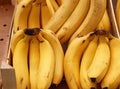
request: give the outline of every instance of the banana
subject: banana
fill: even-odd
[[[37,89],[37,77],[36,77],[38,73],[38,68],[40,59],[40,55],[39,44],[39,40],[35,37],[37,36],[33,36],[31,40],[30,41],[29,57],[29,65],[30,75],[30,79],[31,89]]]
[[[55,0],[58,4],[59,6],[62,5],[64,0]]]
[[[78,28],[75,32],[70,39],[71,40],[75,38],[78,34],[80,35],[84,35],[94,30],[95,30],[95,29],[99,23],[103,16],[106,8],[106,0],[91,0],[90,8],[86,17],[83,22]]]
[[[32,3],[32,7],[28,18],[28,28],[40,28],[40,0],[36,0],[36,1]]]
[[[111,30],[111,26],[110,17],[109,17],[107,9],[106,9],[102,18],[96,29],[97,30],[102,30],[100,29],[110,32]]]
[[[117,0],[116,9],[115,8],[116,19],[119,31],[120,33],[120,0]]]
[[[17,31],[15,34],[13,34],[10,45],[11,50],[12,54],[14,53],[14,49],[15,49],[17,43],[23,38],[24,38],[24,31],[22,30]]]
[[[83,53],[89,42],[89,40],[87,40],[90,36],[90,34],[87,35],[82,37],[77,36],[79,37],[77,37],[69,44],[65,54],[64,61],[64,73],[67,84],[69,88],[70,89],[81,89],[80,81],[80,77],[79,74],[80,76],[79,72],[80,74],[79,69],[80,61]]]
[[[57,84],[56,85],[60,84],[61,80],[62,82],[63,74],[63,65],[64,53],[61,45],[58,39],[56,38],[54,33],[50,30],[41,30],[41,34],[45,39],[49,41],[54,51],[55,57],[55,67],[53,80],[53,84]]]
[[[50,0],[46,0],[46,3],[50,12],[51,16],[54,15],[55,11],[53,6]]]
[[[44,2],[42,3],[41,4],[41,28],[44,28],[48,22],[51,17],[51,15],[48,7],[46,3]]]
[[[53,32],[57,32],[58,30],[69,17],[74,10],[79,1],[80,0],[65,0],[63,3],[55,13],[50,19],[44,28],[47,29],[49,29],[53,31]]]
[[[30,40],[29,36],[26,35],[25,37],[18,42],[15,48],[13,55],[13,61],[12,59],[13,63],[13,68],[15,69],[16,79],[16,83],[17,89],[30,89],[29,72],[28,74],[28,57],[29,43],[29,38]]]
[[[88,45],[88,46],[85,51],[82,57],[80,67],[80,79],[81,87],[84,89],[89,89],[96,88],[96,84],[90,81],[87,75],[87,71],[91,63],[96,51],[98,44],[98,36],[96,36],[92,39],[94,40],[91,40],[89,44]]]
[[[50,0],[55,12],[58,10],[59,6],[55,0]]]
[[[31,8],[33,0],[22,0],[17,6],[15,11],[14,20],[13,24],[14,22],[13,27],[14,32],[15,32],[19,30],[27,28],[28,26],[27,27],[28,18]]]
[[[48,89],[50,86],[52,82],[54,70],[55,61],[54,58],[54,52],[52,47],[49,42],[45,39],[44,40],[40,34],[39,33],[38,38],[40,42],[39,47],[40,45],[40,60],[38,72],[37,83],[37,89]]]
[[[71,15],[61,28],[59,30],[56,34],[56,35],[62,44],[69,40],[69,39],[72,35],[77,29],[83,21],[87,14],[90,6],[90,0],[80,0],[74,11],[73,11]]]
[[[101,83],[101,85],[102,89],[117,89],[117,88],[120,83],[120,70],[119,72],[120,66],[120,62],[119,58],[120,52],[119,53],[120,47],[120,39],[114,37],[110,40],[110,44],[109,42],[110,46],[111,54],[111,60],[109,68],[107,73]]]
[[[107,37],[103,36],[105,35],[101,35],[100,34],[99,39],[98,47],[97,47],[95,55],[88,69],[87,75],[88,73],[88,78],[93,82],[100,83],[103,78],[105,75],[108,69],[110,61],[110,51],[108,43],[108,41]]]

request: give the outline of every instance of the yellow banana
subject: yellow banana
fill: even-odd
[[[55,11],[53,6],[51,2],[51,0],[46,0],[46,3],[50,12],[51,16],[54,15]]]
[[[53,77],[54,69],[55,62],[54,57],[54,53],[53,48],[52,48],[50,43],[45,39],[44,40],[40,34],[39,33],[38,38],[40,41],[40,45],[39,43],[40,49],[40,60],[38,72],[37,83],[37,89],[47,89],[51,86]]]
[[[29,13],[31,9],[32,3],[33,0],[22,0],[17,6],[15,11],[14,20],[13,28],[14,32],[18,31],[19,30],[24,29],[28,27],[27,25]]]
[[[98,44],[98,36],[96,36],[92,39],[94,40],[91,40],[89,44],[88,45],[88,46],[83,54],[81,61],[80,68],[80,79],[81,87],[84,89],[89,89],[96,88],[96,84],[90,81],[87,75],[87,71],[91,63],[96,51]]]
[[[71,40],[75,38],[78,34],[80,35],[84,35],[94,30],[95,30],[95,29],[99,23],[103,16],[106,8],[106,0],[91,0],[90,8],[86,17],[83,22],[75,32],[70,39]]]
[[[88,12],[90,5],[90,0],[80,0],[74,11],[73,11],[71,15],[68,19],[59,30],[56,34],[56,35],[62,44],[69,40],[69,39],[72,35],[77,29],[81,24],[86,16]]]
[[[108,43],[108,38],[103,35],[101,35],[100,37],[99,35],[99,40],[98,47],[97,47],[95,55],[88,69],[87,75],[88,73],[88,78],[93,82],[100,83],[103,78],[105,75],[108,69],[110,61],[110,51]]]
[[[57,0],[50,0],[54,9],[55,12],[58,10],[59,6],[56,1]]]
[[[75,8],[79,1],[80,0],[65,0],[63,3],[55,13],[50,19],[47,24],[44,28],[47,29],[49,29],[53,31],[53,32],[57,32],[58,30],[69,17]]]
[[[64,0],[55,0],[58,4],[59,6],[62,5]]]
[[[29,65],[30,79],[31,89],[37,89],[37,77],[36,77],[38,73],[38,69],[40,58],[40,54],[39,45],[39,41],[36,37],[36,35],[34,38],[34,35],[30,41],[30,45],[29,54]]]
[[[79,67],[81,58],[83,53],[89,42],[88,37],[90,37],[90,34],[87,35],[82,37],[77,36],[79,37],[77,37],[69,44],[65,54],[64,61],[64,72],[66,81],[69,88],[70,89],[81,89],[80,81],[80,77],[79,74],[80,76],[79,72],[80,74],[79,69],[80,71]]]
[[[120,51],[120,39],[114,37],[110,40],[110,44],[109,42],[110,46],[111,54],[111,60],[108,71],[101,83],[101,85],[102,89],[117,89],[118,85],[119,87],[120,81],[120,70],[119,72],[120,66],[120,57],[119,59],[120,54],[119,49]]]
[[[45,39],[49,41],[54,51],[55,57],[55,68],[53,80],[53,84],[57,84],[56,85],[60,84],[61,80],[62,82],[63,74],[63,63],[64,53],[61,45],[58,39],[56,38],[54,33],[50,30],[41,30],[41,34]]]
[[[12,59],[13,63],[13,67],[15,70],[16,77],[16,81],[17,89],[30,89],[29,72],[28,74],[28,56],[29,42],[29,36],[26,35],[25,37],[18,42],[15,48],[13,55],[13,61]]]
[[[14,33],[11,39],[11,44],[10,44],[12,55],[14,52],[14,48],[15,50],[16,45],[18,42],[19,41],[23,38],[24,38],[24,31],[22,30],[17,31],[15,34]]]
[[[32,6],[28,19],[28,28],[40,28],[40,0],[36,0],[33,4],[32,2]]]
[[[116,19],[119,31],[120,33],[120,0],[117,0],[116,8],[115,12],[116,16]]]
[[[111,26],[110,17],[109,17],[107,9],[106,9],[102,18],[96,29],[97,30],[104,30],[110,32],[111,30]]]
[[[42,4],[41,2],[41,28],[44,28],[48,22],[51,17],[51,15],[47,5],[44,1]]]

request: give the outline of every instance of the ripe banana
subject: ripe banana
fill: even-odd
[[[110,17],[109,17],[107,9],[106,9],[102,18],[96,29],[97,30],[104,30],[110,32],[111,30],[111,26]]]
[[[69,17],[75,8],[79,1],[80,0],[65,0],[63,3],[55,13],[50,19],[47,24],[44,28],[47,29],[49,29],[53,31],[53,32],[57,32],[58,30]]]
[[[36,37],[35,35],[35,37],[33,36],[30,41],[30,45],[29,54],[29,65],[30,79],[31,89],[37,89],[37,77],[36,77],[38,73],[38,69],[40,58],[40,54],[39,45],[39,41]]]
[[[24,29],[28,27],[27,25],[29,13],[30,12],[33,0],[23,0],[17,5],[14,17],[14,21],[13,28],[14,32],[18,31],[19,30]]]
[[[51,17],[51,15],[47,5],[44,1],[42,4],[41,2],[41,28],[44,28],[48,22]]]
[[[99,36],[99,40],[98,47],[97,47],[95,55],[92,62],[91,61],[91,65],[89,66],[87,74],[88,74],[88,78],[93,82],[100,83],[103,78],[105,75],[108,69],[110,61],[110,51],[108,43],[108,41],[107,37],[103,36],[105,35],[100,35],[102,36]]]
[[[55,11],[53,6],[51,2],[51,0],[46,0],[46,3],[50,12],[51,16],[54,15]]]
[[[80,76],[79,72],[80,74],[79,69],[80,71],[79,67],[81,58],[83,53],[89,42],[88,37],[90,37],[90,34],[87,35],[82,37],[77,36],[79,37],[77,37],[69,44],[65,54],[64,61],[64,72],[66,81],[69,88],[70,89],[81,89],[80,81],[80,77],[79,74]]]
[[[70,40],[74,39],[78,34],[80,35],[84,35],[94,30],[95,30],[95,29],[99,23],[103,16],[106,8],[106,0],[91,0],[90,8],[86,17],[83,22],[75,32],[72,36]]]
[[[64,0],[55,0],[58,4],[59,6],[62,5]]]
[[[29,12],[28,23],[28,28],[40,28],[40,0],[36,0],[36,1],[32,3],[32,7],[30,13]]]
[[[59,30],[56,34],[56,35],[62,44],[69,40],[69,39],[72,35],[77,29],[81,24],[86,16],[88,12],[90,5],[90,0],[80,0],[75,9],[72,13],[70,17],[68,19]]]
[[[13,55],[13,61],[12,59],[13,63],[13,67],[15,70],[16,77],[16,81],[17,89],[30,89],[29,72],[28,74],[28,57],[29,43],[29,38],[30,40],[29,36],[26,35],[25,37],[18,42],[15,48]]]
[[[41,32],[40,32],[42,36],[43,37],[50,42],[51,45],[54,51],[55,57],[55,67],[53,79],[53,84],[57,84],[56,85],[60,84],[61,80],[62,82],[63,74],[63,63],[64,53],[61,45],[58,39],[56,38],[54,33],[50,30],[41,30]]]
[[[38,72],[37,81],[37,89],[47,89],[51,86],[53,77],[54,69],[55,62],[54,57],[54,52],[52,47],[51,46],[51,45],[46,39],[42,38],[42,37],[39,33],[38,38],[40,42],[39,47],[40,45],[40,60]]]
[[[116,16],[116,19],[119,31],[120,33],[120,0],[117,0],[116,8],[115,12]]]
[[[11,45],[11,51],[13,55],[14,52],[14,48],[15,50],[16,45],[24,36],[24,31],[22,30],[17,31],[15,34],[14,33],[12,37],[10,47]]]
[[[56,1],[57,0],[50,0],[54,9],[55,12],[58,10],[59,6]]]
[[[110,46],[111,54],[111,60],[109,68],[107,73],[101,83],[101,85],[102,89],[117,89],[117,88],[120,83],[120,70],[119,72],[120,66],[120,57],[119,59],[120,54],[119,49],[120,51],[120,39],[114,37],[110,40],[110,44],[109,42]]]
[[[89,89],[96,88],[96,84],[90,81],[87,74],[87,71],[91,63],[96,51],[98,44],[98,36],[95,36],[90,42],[88,45],[88,46],[85,51],[83,55],[81,60],[80,71],[80,82],[83,89]]]

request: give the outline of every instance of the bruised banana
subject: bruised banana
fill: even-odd
[[[46,3],[44,2],[42,3],[41,4],[41,28],[44,28],[48,22],[52,15],[51,15],[48,7]]]
[[[42,37],[39,33],[38,38],[40,42],[39,46],[41,47],[39,47],[40,51],[40,59],[38,72],[37,79],[37,89],[47,89],[51,86],[53,77],[54,70],[55,60],[54,61],[55,57],[54,59],[54,53],[53,49],[51,45],[46,39],[42,38]]]
[[[41,32],[40,32],[42,36],[43,37],[50,42],[51,45],[54,51],[55,57],[55,67],[53,79],[53,84],[57,84],[56,85],[60,84],[61,80],[62,82],[63,74],[63,63],[64,53],[61,45],[58,39],[56,38],[54,33],[50,30],[41,30]]]
[[[104,30],[110,32],[111,30],[111,26],[110,17],[109,17],[107,9],[106,9],[102,18],[96,29],[97,30]]]
[[[14,50],[18,42],[23,38],[24,38],[25,34],[24,36],[24,31],[22,30],[17,31],[15,34],[14,33],[12,37],[10,47],[11,45],[11,51],[13,55],[14,51]]]
[[[41,1],[40,0],[36,0],[36,1],[32,3],[32,7],[28,18],[28,28],[40,28],[40,3]]]
[[[22,0],[17,6],[15,11],[14,20],[13,28],[14,32],[15,32],[19,30],[24,29],[28,27],[27,22],[28,22],[28,18],[32,5],[33,0]]]
[[[109,68],[107,73],[101,83],[101,85],[102,89],[117,89],[118,85],[119,87],[120,81],[120,69],[119,71],[120,67],[120,57],[119,59],[120,54],[119,49],[120,51],[120,39],[113,37],[114,38],[110,39],[110,43],[108,44],[110,44],[111,56],[111,60]]]
[[[68,19],[59,30],[56,34],[56,35],[62,44],[69,40],[69,39],[72,35],[77,29],[81,24],[82,23],[84,19],[87,15],[90,5],[90,0],[80,0],[75,9],[72,13],[70,17]]]
[[[80,81],[80,77],[79,74],[80,76],[79,72],[80,74],[79,70],[80,60],[84,51],[87,46],[89,42],[88,38],[90,37],[90,34],[87,35],[82,37],[77,36],[79,37],[77,37],[69,44],[65,54],[64,61],[64,72],[66,81],[69,88],[70,89],[81,89]]]
[[[74,39],[77,35],[84,35],[92,31],[94,31],[97,26],[102,18],[104,14],[106,7],[106,0],[89,0],[91,1],[90,4],[90,8],[86,17],[82,23],[72,36],[70,39],[70,41]]]
[[[117,0],[116,9],[115,11],[117,24],[118,25],[119,31],[120,33],[120,0]]]
[[[16,83],[17,89],[30,89],[29,72],[28,74],[28,55],[29,41],[29,36],[26,35],[25,37],[18,42],[14,50],[13,57],[13,61],[12,59],[13,63],[13,68],[15,69],[16,79]]]
[[[98,46],[95,53],[94,57],[88,69],[87,75],[88,73],[88,78],[93,82],[100,83],[101,81],[105,75],[108,69],[110,61],[110,51],[108,43],[108,38],[103,35],[100,35],[99,37],[99,41]]]
[[[38,73],[38,68],[40,59],[40,55],[39,44],[39,40],[35,37],[37,36],[35,36],[31,38],[30,43],[29,56],[29,67],[30,79],[31,89],[37,89],[37,77],[36,77]]]
[[[59,29],[69,17],[74,10],[77,5],[79,1],[80,0],[65,0],[59,8],[55,13],[50,19],[47,24],[44,28],[47,29],[49,29],[53,31],[53,32],[57,32]]]
[[[84,89],[89,89],[96,88],[96,84],[90,81],[87,75],[87,71],[91,63],[96,51],[98,44],[98,36],[96,36],[92,39],[94,40],[91,40],[89,44],[88,45],[88,46],[85,51],[83,55],[81,60],[80,71],[80,79],[81,87]]]

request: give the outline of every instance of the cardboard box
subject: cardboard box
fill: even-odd
[[[10,58],[10,49],[9,51],[10,45],[9,46],[10,42],[10,39],[12,35],[12,25],[14,13],[16,2],[16,0],[0,0],[0,19],[1,17],[0,22],[0,68],[1,72],[0,81],[0,89],[16,89],[16,85],[15,74],[14,68],[10,65],[9,65],[8,61]],[[110,16],[113,29],[112,34],[117,37],[120,38],[119,31],[118,33],[118,28],[116,22],[114,11],[116,3],[116,0],[108,0],[108,6],[109,16]],[[51,89],[68,89],[67,85],[65,81],[66,80],[63,80],[60,85],[59,84],[56,88],[53,84],[50,88]]]

